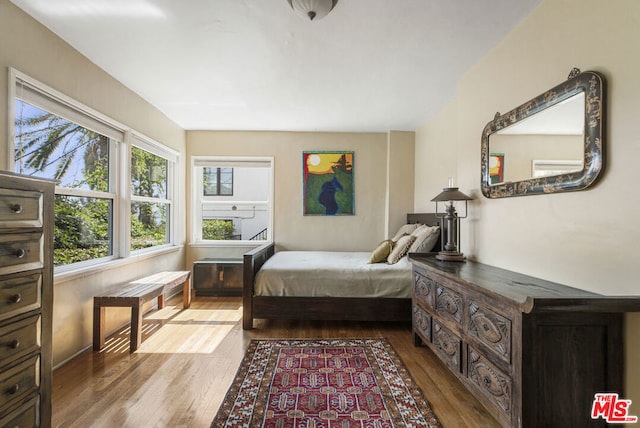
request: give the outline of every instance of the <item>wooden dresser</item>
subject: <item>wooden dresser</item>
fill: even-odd
[[[54,183],[0,171],[0,426],[23,427],[49,427],[51,423],[52,341],[53,265],[53,221]]]
[[[623,399],[623,312],[640,311],[640,298],[608,297],[474,262],[441,262],[430,256],[412,255],[414,286],[412,302],[414,345],[426,344],[503,426],[524,427],[558,426],[569,427],[605,426],[603,419],[591,420],[591,409],[595,392],[618,392]]]

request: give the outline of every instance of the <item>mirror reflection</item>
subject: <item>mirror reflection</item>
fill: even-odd
[[[559,103],[500,130],[489,136],[489,148],[490,154],[489,163],[491,184],[524,180],[530,178],[556,175],[583,170],[583,154],[585,114],[585,94],[581,92]]]

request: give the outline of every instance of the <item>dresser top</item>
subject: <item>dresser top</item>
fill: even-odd
[[[527,313],[537,310],[543,310],[561,307],[584,311],[590,311],[629,312],[640,311],[640,296],[607,296],[583,290],[504,269],[469,261],[463,262],[439,261],[432,255],[420,255],[412,254],[409,258],[414,265],[426,270],[434,272],[457,283],[463,283],[493,297],[505,298],[519,306],[522,311]]]

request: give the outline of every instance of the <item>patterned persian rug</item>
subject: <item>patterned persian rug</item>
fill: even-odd
[[[211,426],[215,428],[263,427],[268,428],[365,428],[436,427],[440,426],[430,406],[424,398],[393,349],[386,339],[317,339],[311,340],[291,339],[253,340],[250,345],[233,382]]]

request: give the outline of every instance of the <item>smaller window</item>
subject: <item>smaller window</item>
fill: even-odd
[[[203,170],[204,196],[233,196],[233,168],[225,168],[205,167]]]
[[[171,201],[168,197],[169,193],[168,185],[169,163],[167,159],[132,145],[131,153],[131,251],[163,245],[170,243],[170,213]]]
[[[271,239],[273,227],[273,158],[245,157],[219,157],[193,156],[192,161],[192,244],[236,245],[237,241],[263,241]]]

